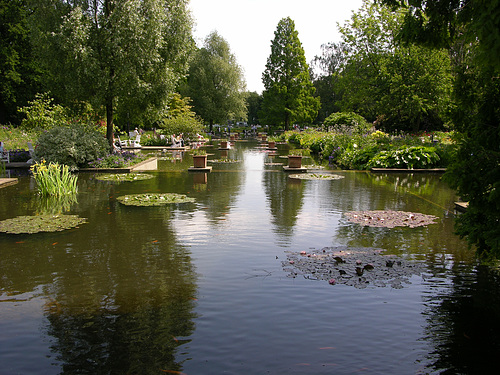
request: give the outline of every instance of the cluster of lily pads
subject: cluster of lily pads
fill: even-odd
[[[404,284],[411,284],[410,278],[414,275],[421,275],[425,270],[425,264],[418,261],[406,260],[395,255],[384,255],[383,250],[372,248],[326,247],[317,251],[287,252],[287,259],[281,263],[290,278],[303,277],[311,280],[328,281],[330,285],[341,284],[352,286],[360,289],[370,287],[391,287],[397,289],[403,288]]]
[[[215,163],[221,163],[228,164],[237,163],[241,162],[241,160],[229,159],[209,159],[208,162]]]
[[[155,176],[154,175],[143,173],[112,173],[110,174],[103,174],[96,176],[96,179],[102,181],[126,182],[127,181],[139,181],[151,179]]]
[[[294,179],[315,180],[335,180],[344,178],[345,177],[340,175],[334,174],[330,174],[310,173],[303,173],[299,174],[293,174],[288,177]]]
[[[82,218],[77,215],[70,215],[62,214],[56,215],[46,214],[48,215],[26,216],[21,216],[0,221],[0,232],[15,234],[30,234],[42,232],[54,232],[74,228],[81,224],[86,222],[86,218]]]
[[[192,203],[196,200],[183,194],[171,193],[146,193],[142,194],[136,194],[121,196],[116,199],[122,204],[130,206],[162,206],[170,204]]]
[[[345,213],[344,215],[349,221],[366,226],[391,228],[398,227],[408,227],[412,228],[416,227],[425,226],[429,224],[433,224],[437,218],[436,216],[419,213],[401,211],[383,210],[379,210],[377,211],[354,211]]]

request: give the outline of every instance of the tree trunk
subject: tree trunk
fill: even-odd
[[[289,124],[290,126],[289,121],[290,121],[288,112],[286,112],[285,115],[285,119],[284,130],[287,131],[289,130]]]
[[[109,96],[106,100],[106,116],[107,126],[106,137],[109,143],[111,152],[113,152],[113,137],[114,139],[113,132],[113,98]]]

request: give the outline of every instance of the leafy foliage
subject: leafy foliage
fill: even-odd
[[[362,116],[352,112],[339,112],[337,113],[333,113],[324,120],[324,125],[332,128],[337,131],[345,131],[346,127],[352,134],[364,134],[370,129],[372,125],[367,122]]]
[[[271,53],[267,60],[266,67],[262,77],[264,87],[261,117],[263,122],[283,126],[287,131],[292,123],[312,123],[317,114],[320,104],[319,98],[314,97],[315,89],[310,79],[308,66],[305,59],[305,55],[293,21],[290,17],[281,19],[278,25],[271,46]]]
[[[431,147],[417,146],[412,147],[408,147],[387,151],[381,151],[374,157],[370,161],[367,165],[368,168],[402,168],[412,169],[427,168],[437,165],[439,158],[435,148]]]
[[[146,156],[138,155],[132,152],[121,152],[109,154],[103,157],[99,157],[95,160],[88,163],[88,166],[92,168],[121,168],[128,167],[137,163],[145,159]]]
[[[406,0],[385,0],[382,2],[405,10],[405,21],[400,31],[400,37],[406,41],[438,47],[449,48],[454,58],[456,76],[454,90],[455,101],[452,116],[456,127],[460,132],[456,157],[445,176],[452,186],[456,188],[461,198],[469,203],[467,211],[457,218],[457,233],[467,238],[469,243],[476,246],[478,254],[484,257],[500,258],[500,157],[498,145],[500,144],[500,83],[498,79],[500,63],[500,29],[499,24],[500,0],[486,1],[473,0],[464,2],[452,0],[434,1],[425,0],[412,3],[412,7],[408,9]]]
[[[436,130],[443,129],[450,106],[452,85],[451,63],[448,51],[431,49],[423,46],[407,45],[399,42],[395,37],[404,18],[401,12],[391,13],[387,8],[365,0],[362,7],[340,30],[348,54],[342,69],[338,91],[342,92],[342,98],[339,104],[342,111],[355,111],[371,121],[378,119],[377,127],[390,131],[400,130],[418,132],[424,130]]]
[[[63,164],[69,166],[71,170],[88,167],[88,163],[96,160],[100,157],[104,157],[108,153],[109,147],[107,141],[99,132],[85,127],[79,124],[63,127],[56,127],[42,134],[37,142],[36,155],[38,159],[44,159],[48,162]]]
[[[30,169],[37,184],[39,193],[44,196],[59,196],[76,194],[78,190],[77,185],[78,176],[71,174],[67,165],[60,165],[57,163],[52,163],[46,164],[45,160],[42,160],[42,162],[33,164]]]
[[[45,214],[47,215],[27,216],[21,216],[14,218],[4,220],[0,222],[0,232],[15,234],[32,234],[42,232],[55,232],[73,228],[81,224],[86,222],[86,218],[81,218],[76,215],[59,215]]]
[[[20,106],[24,106],[41,88],[41,81],[43,74],[37,61],[33,55],[33,50],[29,38],[29,30],[28,17],[30,12],[26,4],[27,0],[0,0],[0,123],[4,124],[8,123],[19,124],[21,117],[16,109]]]
[[[203,133],[203,126],[199,120],[195,117],[187,113],[182,113],[177,116],[172,118],[167,118],[163,120],[160,124],[158,124],[163,134],[169,136],[174,134],[178,135],[182,133],[185,139],[196,139],[196,134]],[[165,141],[170,142],[170,140],[168,139]]]
[[[191,21],[186,0],[148,0],[120,1],[106,0],[100,1],[86,0],[71,2],[60,0],[37,0],[31,18],[34,42],[42,63],[49,73],[51,91],[58,97],[69,103],[75,101],[88,101],[96,108],[106,108],[107,137],[111,146],[115,113],[123,117],[129,113],[133,122],[155,121],[164,108],[167,95],[173,91],[187,70],[189,57],[194,45],[191,36]]]
[[[242,69],[238,64],[234,55],[231,51],[228,42],[216,32],[212,32],[205,39],[204,46],[197,51],[190,65],[186,91],[188,96],[192,98],[195,112],[203,118],[205,122],[211,125],[218,122],[226,123],[228,119],[246,119],[245,84]]]
[[[57,104],[53,104],[54,99],[50,97],[48,93],[44,93],[42,94],[37,94],[33,100],[29,102],[29,105],[19,109],[19,112],[24,114],[25,116],[21,123],[21,128],[28,130],[34,130],[39,129],[48,130],[58,126],[63,126],[69,121],[63,106]]]

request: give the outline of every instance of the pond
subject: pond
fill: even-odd
[[[80,173],[78,200],[57,206],[38,197],[33,179],[21,176],[17,185],[0,189],[0,219],[61,211],[87,218],[87,223],[63,232],[22,235],[0,234],[0,374],[358,374],[489,373],[492,360],[500,353],[500,279],[496,273],[478,265],[465,242],[453,234],[455,194],[441,180],[440,174],[374,174],[366,172],[334,171],[343,179],[292,180],[282,168],[287,151],[269,152],[255,140],[237,142],[230,151],[220,151],[216,144],[208,150],[212,173],[188,172],[192,160],[188,154],[163,153],[153,179],[131,182],[98,181],[94,174]],[[314,270],[314,260],[305,271],[291,259],[303,259],[301,252],[320,255],[331,248],[358,255],[380,249],[387,255],[419,266],[419,272],[404,278],[401,284],[332,284]],[[362,210],[392,210],[423,213],[436,216],[435,224],[414,228],[381,228],[363,226],[346,220],[345,212]],[[158,207],[125,206],[116,199],[123,195],[141,193],[179,193],[194,198],[196,202]]]

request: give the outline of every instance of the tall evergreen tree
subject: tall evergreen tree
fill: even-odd
[[[213,124],[217,122],[226,122],[230,119],[246,119],[245,83],[241,67],[237,64],[236,57],[232,53],[226,40],[216,32],[213,32],[206,37],[203,47],[198,50],[190,66],[187,84],[187,94],[192,100],[193,110],[209,124],[211,130]]]
[[[95,108],[105,108],[107,123],[107,138],[111,143],[113,131],[113,123],[117,108],[125,107],[142,116],[150,116],[152,121],[158,115],[157,111],[164,109],[168,94],[174,91],[180,78],[184,77],[191,49],[193,45],[191,34],[192,21],[188,9],[188,0],[81,0],[77,1],[53,0],[31,0],[33,12],[32,22],[35,41],[42,60],[50,73],[52,93],[68,102],[83,100],[92,102]]]
[[[317,114],[320,104],[319,98],[314,97],[315,89],[310,79],[309,70],[302,45],[298,37],[294,22],[291,18],[287,17],[279,21],[271,47],[271,53],[267,60],[266,68],[263,74],[262,79],[264,85],[263,98],[263,107],[261,118],[265,123],[283,126],[287,131],[292,123],[309,123],[313,121]]]

